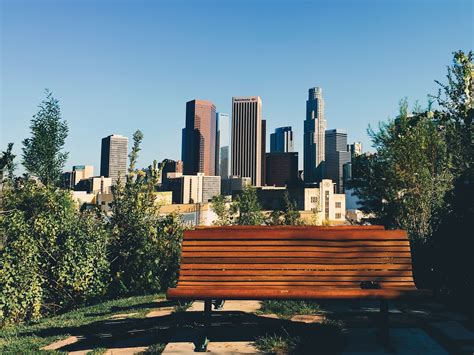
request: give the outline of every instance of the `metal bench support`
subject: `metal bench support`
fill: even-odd
[[[381,300],[380,303],[379,325],[378,334],[378,338],[379,342],[383,345],[389,345],[389,319],[388,304],[388,300]]]
[[[205,300],[204,303],[204,315],[203,313],[204,327],[203,332],[199,337],[198,341],[195,348],[195,352],[206,352],[207,350],[207,346],[209,342],[208,335],[211,327],[212,307],[212,301],[210,300]]]

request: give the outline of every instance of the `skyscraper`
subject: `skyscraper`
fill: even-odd
[[[256,96],[250,97],[233,97],[232,102],[232,144],[231,173],[238,176],[251,178],[252,185],[257,186],[261,186],[263,170],[263,160],[265,148],[262,141],[263,136],[262,132],[264,128],[262,121],[262,103],[260,97]]]
[[[294,147],[293,134],[291,126],[286,127],[282,127],[276,128],[274,133],[270,134],[270,153],[281,153],[292,152],[294,151]]]
[[[100,176],[109,177],[112,179],[112,184],[116,184],[117,180],[120,176],[121,181],[124,182],[124,180],[127,168],[127,164],[128,138],[117,134],[114,134],[102,139],[101,154]]]
[[[230,151],[229,153],[230,145],[230,118],[229,114],[223,113],[217,113],[217,125],[216,148],[216,174],[223,178],[227,178],[230,174]]]
[[[322,89],[318,87],[309,89],[308,99],[306,102],[306,119],[304,123],[304,178],[305,182],[320,182],[324,175],[325,143],[325,132],[327,125],[324,115],[324,101],[322,95]]]
[[[212,102],[201,100],[193,100],[186,103],[186,125],[182,132],[182,150],[183,172],[186,175],[194,175],[199,172],[211,176],[215,176],[216,161],[215,163],[216,151],[216,109]]]
[[[337,194],[338,193],[344,193],[344,165],[351,162],[351,154],[347,150],[347,135],[346,131],[339,129],[332,129],[330,130],[326,130],[325,135],[325,179],[331,179],[335,184]]]

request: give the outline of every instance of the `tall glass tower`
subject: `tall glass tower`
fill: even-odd
[[[304,178],[305,182],[320,182],[324,175],[325,143],[325,131],[327,127],[327,123],[324,116],[324,101],[322,95],[322,89],[318,87],[309,88],[309,94],[308,99],[306,102],[306,118],[304,124]]]

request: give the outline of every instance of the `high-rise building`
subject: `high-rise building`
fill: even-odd
[[[165,186],[168,178],[168,173],[183,173],[183,162],[180,160],[165,159],[160,163],[158,165],[158,169],[162,170],[159,179],[159,181]]]
[[[281,153],[292,152],[294,151],[294,147],[293,134],[291,126],[286,127],[282,127],[276,128],[274,133],[270,134],[270,153]]]
[[[216,174],[223,178],[227,178],[230,174],[230,115],[225,113],[217,113],[217,125],[216,148]]]
[[[101,154],[100,176],[108,177],[112,179],[112,184],[116,184],[118,178],[120,177],[121,181],[124,182],[125,176],[127,169],[127,164],[128,138],[121,135],[114,134],[102,139]]]
[[[344,193],[344,165],[351,162],[351,157],[350,152],[347,151],[347,135],[346,131],[339,129],[332,129],[330,130],[326,130],[325,135],[325,178],[330,179],[335,183],[336,193]]]
[[[324,101],[322,95],[322,88],[317,87],[309,89],[309,96],[306,102],[306,119],[304,123],[304,178],[305,182],[320,182],[324,175],[325,143],[325,132],[327,125],[324,114]]]
[[[266,152],[266,120],[262,119],[261,130],[261,143],[262,147],[261,152],[261,160],[262,164],[261,173],[261,185],[265,185],[266,173],[266,160],[265,156]]]
[[[184,204],[203,203],[207,203],[215,196],[220,194],[221,190],[221,176],[205,176],[202,172],[195,175],[182,175],[176,172],[175,176],[170,176],[168,180],[168,187],[171,192],[172,190],[172,199],[173,203]]]
[[[186,103],[186,125],[182,132],[182,150],[183,172],[186,175],[194,175],[198,173],[203,173],[206,175],[215,176],[216,160],[216,109],[212,102],[203,100],[193,100]]]
[[[352,144],[348,144],[347,147],[347,151],[351,153],[351,157],[355,157],[361,155],[362,153],[362,143],[360,142],[355,142]]]
[[[263,167],[263,158],[265,150],[262,140],[264,127],[262,121],[262,103],[260,97],[256,96],[250,97],[234,97],[232,100],[232,141],[231,174],[243,177],[250,177],[253,186],[260,186],[262,181]]]
[[[266,175],[265,184],[271,186],[292,186],[298,183],[298,152],[288,152],[286,153],[266,153]]]

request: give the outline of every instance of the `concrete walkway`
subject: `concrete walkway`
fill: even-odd
[[[284,328],[297,333],[299,329],[306,331],[311,340],[318,342],[318,328],[326,318],[344,322],[343,343],[337,345],[342,350],[338,353],[354,355],[359,354],[474,354],[474,334],[472,326],[465,315],[450,310],[441,304],[433,302],[406,303],[398,302],[390,303],[390,348],[384,348],[377,343],[375,333],[375,320],[379,310],[377,302],[365,301],[348,301],[320,302],[324,313],[294,316],[291,320],[280,319],[275,315],[256,315],[261,303],[257,301],[226,301],[222,310],[213,311],[213,318],[208,353],[218,354],[241,353],[257,353],[252,341],[259,335],[278,333]],[[136,354],[144,351],[154,344],[167,344],[162,354],[186,354],[193,353],[195,347],[194,342],[202,330],[201,321],[203,302],[194,302],[185,312],[173,313],[175,309],[161,300],[157,300],[157,307],[142,318],[135,318],[133,313],[118,314],[96,324],[88,325],[70,337],[49,345],[43,350],[57,350],[82,355],[96,348],[107,348],[106,354]]]

